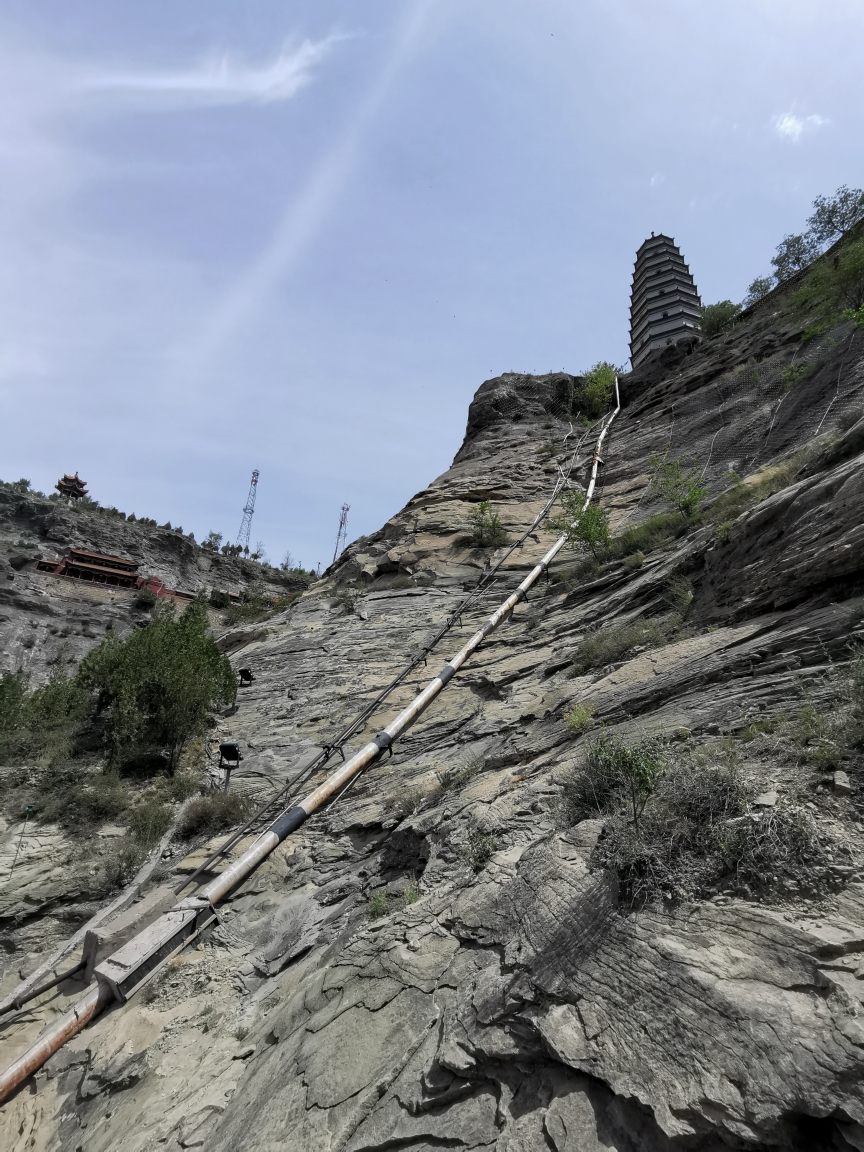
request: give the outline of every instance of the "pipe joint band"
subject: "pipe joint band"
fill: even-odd
[[[446,686],[456,673],[456,670],[450,664],[446,664],[442,670],[439,673],[437,678]]]
[[[280,842],[285,839],[288,835],[300,827],[307,817],[307,814],[302,807],[295,806],[282,815],[275,821],[270,830],[277,836]]]
[[[386,749],[390,749],[392,745],[392,737],[385,731],[380,731],[374,738],[372,742],[382,751]]]

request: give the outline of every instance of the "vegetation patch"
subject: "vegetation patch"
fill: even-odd
[[[742,309],[741,305],[728,300],[702,307],[700,326],[702,335],[709,339],[729,329]]]
[[[589,727],[595,713],[595,708],[592,703],[587,701],[576,704],[571,710],[566,713],[564,718],[568,728],[574,736],[579,735]]]
[[[252,590],[241,604],[229,604],[223,615],[223,623],[227,626],[232,626],[244,623],[250,623],[266,619],[291,606],[302,593],[298,592],[285,593],[275,597],[266,595],[261,591]],[[213,595],[211,592],[211,604]]]
[[[665,769],[667,761],[665,747],[661,741],[649,739],[630,745],[605,731],[588,745],[583,763],[567,776],[563,784],[560,808],[565,824],[572,825],[584,819],[603,817],[627,811],[631,820],[638,826],[647,800]]]
[[[803,308],[811,307],[817,310],[821,326],[826,329],[843,319],[864,320],[864,243],[864,239],[859,239],[845,247],[831,259],[819,260],[810,270],[803,286],[794,296],[794,302]]]
[[[212,708],[233,703],[237,689],[237,678],[227,658],[220,652],[208,629],[206,601],[201,593],[179,617],[172,602],[162,604],[151,623],[122,640],[113,631],[83,660],[75,681],[96,693],[96,715],[103,717],[110,761],[115,764],[145,749],[162,749],[167,753],[169,771],[173,772],[187,741],[203,733]]]
[[[747,478],[742,478],[734,473],[728,474],[734,486],[713,501],[708,511],[710,519],[717,523],[730,526],[738,515],[786,487],[792,482],[794,469],[793,462],[788,461],[777,465],[766,466]]]
[[[694,527],[694,523],[677,512],[655,514],[637,525],[624,529],[611,539],[608,550],[609,558],[627,557],[638,554],[642,554],[643,562],[646,555],[665,546],[684,535]]]
[[[648,618],[614,625],[603,626],[586,636],[577,648],[571,671],[572,676],[580,676],[593,669],[601,668],[635,654],[635,649],[659,648],[681,633],[681,616],[673,613],[663,617]]]
[[[509,535],[503,526],[497,513],[493,511],[490,501],[481,501],[468,513],[468,519],[472,527],[472,543],[478,547],[484,547],[497,548],[505,546],[509,541]]]
[[[648,459],[652,469],[650,484],[657,495],[670,504],[684,517],[689,519],[695,516],[709,489],[703,483],[697,466],[687,464],[685,460],[663,457],[655,453]]]
[[[457,765],[448,768],[437,774],[439,787],[441,792],[457,791],[482,770],[485,762],[482,756],[472,755]]]
[[[210,836],[222,831],[230,829],[244,822],[251,813],[253,806],[252,802],[246,794],[236,791],[226,793],[219,791],[191,801],[186,809],[177,834],[184,839],[191,839],[203,834]]]
[[[385,890],[381,889],[372,894],[367,906],[367,917],[371,920],[378,919],[389,913],[389,902],[387,894]]]
[[[482,870],[497,850],[497,838],[493,835],[485,834],[479,830],[474,830],[469,835],[465,853],[466,858],[472,869],[476,873]]]
[[[656,740],[629,746],[605,733],[590,745],[584,761],[563,782],[559,814],[567,825],[598,816],[606,822],[592,857],[593,864],[617,874],[621,906],[626,910],[659,901],[709,896],[721,890],[747,897],[782,899],[801,894],[818,895],[839,882],[829,871],[839,846],[821,831],[806,808],[788,799],[762,808],[755,806],[757,787],[741,772],[732,740],[720,742],[706,754],[676,762],[669,747]]]
[[[590,551],[594,560],[598,561],[608,547],[610,540],[607,512],[595,504],[585,505],[585,496],[580,490],[570,489],[564,491],[561,496],[561,508],[559,514],[548,522],[547,530],[559,535],[566,535],[568,543],[577,549]]]

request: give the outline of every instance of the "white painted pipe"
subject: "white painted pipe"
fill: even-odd
[[[568,541],[564,533],[516,589],[422,691],[393,721],[301,802],[277,819],[243,854],[195,896],[186,898],[94,969],[98,982],[59,1020],[45,1031],[29,1049],[0,1073],[0,1102],[111,1001],[130,997],[168,957],[174,954],[213,919],[212,908],[246,879],[292,831],[335,796],[398,739],[420,717],[479,646],[515,608]],[[583,511],[591,503],[601,461],[600,452],[613,420],[621,410],[617,375],[615,381],[616,407],[604,423],[596,443]]]

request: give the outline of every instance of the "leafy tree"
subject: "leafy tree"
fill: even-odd
[[[619,809],[622,802],[627,805],[633,825],[637,828],[648,800],[667,767],[667,760],[660,741],[648,739],[630,746],[608,732],[603,732],[589,745],[584,765],[564,783],[563,806],[570,819],[574,822],[591,816],[608,815]]]
[[[770,261],[775,270],[774,274],[777,283],[781,283],[789,278],[796,272],[808,266],[819,254],[819,244],[808,234],[786,235],[777,248],[775,255]]]
[[[685,462],[679,459],[668,459],[656,454],[648,459],[653,470],[650,483],[655,492],[688,518],[694,515],[707,494],[707,486],[703,485],[696,467],[685,468]]]
[[[609,544],[610,536],[607,512],[594,503],[584,507],[584,494],[575,488],[563,491],[561,498],[561,510],[558,516],[549,522],[549,528],[559,534],[566,534],[569,544],[574,547],[589,550],[596,559]]]
[[[833,197],[817,196],[813,203],[814,213],[808,218],[809,234],[815,242],[821,245],[828,244],[847,231],[864,218],[864,189],[850,189],[844,184],[835,193]]]
[[[748,289],[747,294],[743,302],[743,307],[748,308],[755,304],[764,297],[772,290],[773,284],[772,278],[768,277],[758,277],[753,280]]]
[[[506,545],[509,540],[508,534],[504,528],[497,513],[492,510],[490,501],[481,501],[468,515],[468,519],[471,523],[473,528],[473,543],[479,547],[500,547]]]
[[[22,721],[22,713],[26,691],[22,677],[8,672],[0,677],[0,748],[7,751],[14,734],[20,728]]]
[[[703,335],[709,338],[715,336],[729,327],[741,310],[741,305],[728,300],[724,300],[714,304],[701,307],[701,330]]]
[[[122,641],[113,631],[83,661],[77,678],[85,687],[98,690],[98,711],[105,715],[112,760],[118,760],[143,748],[159,747],[168,752],[169,770],[172,774],[187,740],[204,733],[211,708],[234,702],[237,684],[233,669],[208,632],[206,597],[201,593],[179,617],[172,602],[161,604],[151,623]]]
[[[25,494],[32,491],[31,481],[27,479],[23,478],[8,484],[8,488],[14,493],[19,494]]]
[[[201,544],[201,549],[216,553],[218,552],[223,538],[221,534],[211,530]]]
[[[41,688],[28,692],[24,678],[10,673],[0,677],[0,750],[17,758],[27,756],[38,757],[54,764],[68,755],[76,732],[85,714],[88,694],[75,678],[69,678],[60,664],[55,664],[48,683]]]
[[[584,372],[580,391],[576,399],[577,404],[588,418],[597,418],[607,409],[613,396],[615,381],[618,371],[615,365],[605,361],[600,361]]]

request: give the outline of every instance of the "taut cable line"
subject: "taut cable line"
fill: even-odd
[[[564,532],[519,585],[404,710],[310,794],[282,814],[243,854],[195,895],[182,900],[94,969],[96,980],[78,1002],[53,1024],[19,1057],[0,1072],[0,1102],[114,1000],[122,1003],[141,988],[169,958],[181,951],[216,919],[215,906],[237,887],[295,830],[342,792],[416,722],[487,637],[506,620],[566,544],[568,536]],[[596,487],[602,447],[614,419],[621,410],[617,376],[615,380],[616,407],[604,421],[595,446],[583,510],[589,506]],[[556,487],[556,494],[567,480],[562,479]]]

